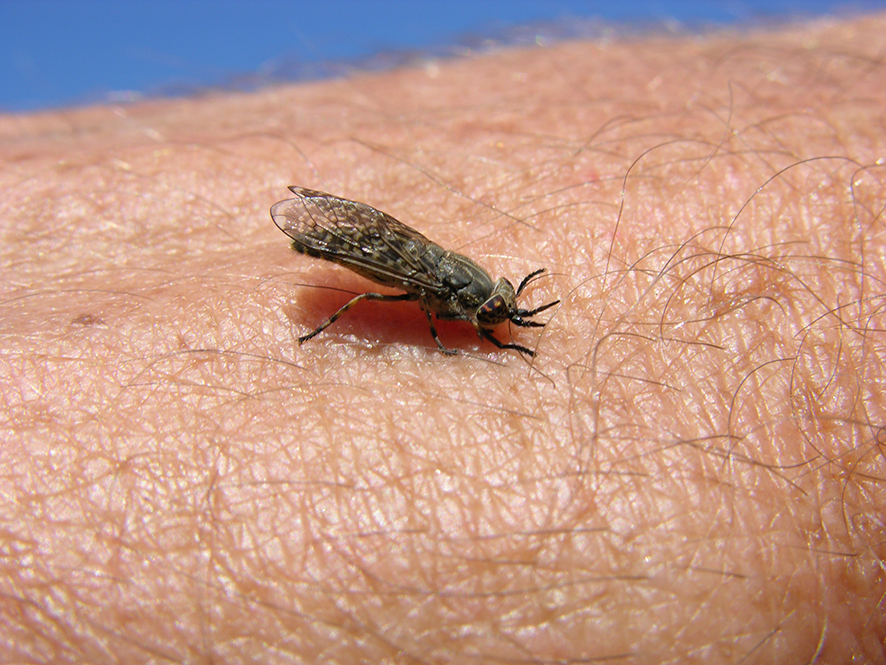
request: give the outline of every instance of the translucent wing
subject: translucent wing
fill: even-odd
[[[396,285],[411,291],[418,287],[433,290],[441,289],[444,285],[435,275],[436,265],[444,250],[421,234],[390,216],[365,204],[340,198],[326,193],[295,186],[288,187],[298,197],[281,201],[272,206],[271,215],[277,226],[292,239],[294,249],[308,255],[336,262],[372,280],[383,284]]]

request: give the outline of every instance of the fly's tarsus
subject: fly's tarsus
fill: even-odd
[[[347,311],[362,300],[371,300],[387,302],[416,300],[416,295],[407,293],[408,294],[389,295],[372,292],[368,292],[357,296],[349,301],[329,317],[314,330],[309,334],[299,337],[298,340],[300,345],[314,337],[332,324]]]
[[[511,349],[527,355],[530,357],[534,357],[538,354],[531,349],[515,343],[503,343],[496,338],[489,332],[481,328],[480,333],[481,337],[491,342],[499,349]]]
[[[467,257],[444,249],[421,234],[390,216],[367,205],[310,189],[290,186],[296,198],[280,201],[270,208],[274,223],[292,240],[293,249],[304,254],[338,263],[377,283],[404,290],[403,294],[364,293],[349,301],[310,333],[299,338],[300,345],[325,329],[361,300],[373,300],[385,302],[417,300],[426,315],[431,333],[439,349],[446,354],[458,353],[442,344],[434,325],[432,314],[442,320],[462,320],[471,323],[481,338],[488,340],[500,349],[514,350],[532,357],[536,352],[519,344],[500,342],[490,331],[506,320],[522,327],[542,327],[546,324],[528,319],[558,304],[557,300],[530,310],[518,308],[515,301],[529,284],[545,272],[544,268],[532,272],[523,279],[516,290],[504,277],[494,282],[487,271]]]

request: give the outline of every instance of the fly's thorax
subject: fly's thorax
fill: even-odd
[[[494,285],[490,296],[477,308],[476,319],[481,328],[491,328],[510,319],[516,309],[516,294],[513,286],[506,278],[500,278]]]
[[[492,279],[484,269],[468,258],[453,252],[446,251],[439,259],[435,271],[436,276],[443,286],[437,293],[427,294],[434,303],[434,311],[438,318],[474,321],[477,309],[490,297],[494,287]]]

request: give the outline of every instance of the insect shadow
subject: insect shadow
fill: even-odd
[[[386,302],[417,301],[426,315],[432,336],[443,354],[456,354],[456,350],[447,348],[438,337],[432,315],[439,320],[461,320],[471,323],[479,335],[501,349],[511,349],[530,356],[536,355],[531,349],[515,343],[503,343],[491,333],[494,328],[507,321],[522,327],[543,327],[544,324],[528,319],[560,303],[559,299],[533,309],[522,309],[517,306],[517,299],[531,282],[545,271],[544,267],[527,275],[516,288],[504,277],[494,281],[486,270],[467,257],[444,249],[415,230],[371,206],[302,187],[289,186],[296,198],[279,201],[269,211],[275,223],[292,241],[292,248],[300,253],[337,263],[376,283],[403,290],[402,294],[363,293],[351,299],[310,333],[299,338],[301,344],[319,334],[360,301],[370,300]]]

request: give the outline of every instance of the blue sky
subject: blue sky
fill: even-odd
[[[342,70],[329,63],[380,63],[397,61],[397,54],[446,53],[454,46],[475,44],[488,37],[506,41],[517,39],[515,26],[553,22],[553,34],[567,33],[581,23],[575,19],[599,19],[632,27],[676,21],[685,26],[759,22],[777,18],[886,9],[886,0],[863,0],[853,3],[800,0],[708,2],[676,0],[611,2],[568,0],[486,0],[434,2],[415,0],[331,0],[324,2],[269,0],[214,1],[0,0],[0,111],[16,112],[148,95],[184,94],[207,87],[248,87],[271,80],[322,76]]]

